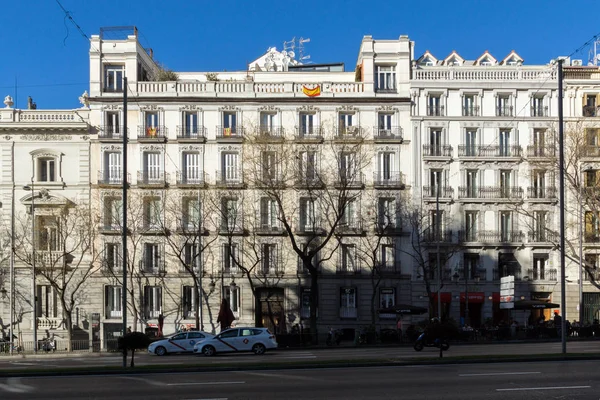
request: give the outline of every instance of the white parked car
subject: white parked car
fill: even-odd
[[[266,350],[274,349],[278,348],[275,336],[266,328],[242,327],[236,327],[224,331],[212,338],[203,340],[195,344],[193,352],[196,354],[203,354],[206,356],[213,356],[218,353],[251,351],[259,355],[264,354]]]
[[[192,352],[194,349],[194,345],[199,342],[214,337],[212,334],[200,331],[191,331],[187,332],[180,332],[151,343],[148,347],[148,353],[155,354],[161,356],[171,353],[177,353]]]

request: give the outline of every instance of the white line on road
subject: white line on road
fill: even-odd
[[[200,399],[181,399],[184,400],[228,400],[228,398],[202,398]]]
[[[560,387],[544,387],[522,388],[515,388],[495,389],[498,391],[522,391],[541,390],[551,390],[572,389],[582,389],[591,388],[591,386],[562,386]]]
[[[289,359],[313,359],[318,357],[314,356],[306,355],[308,356],[294,356],[282,357],[280,358]]]
[[[243,381],[223,381],[219,382],[193,382],[173,383],[168,383],[167,386],[181,386],[200,385],[214,385],[235,384],[244,384],[247,382]]]
[[[499,372],[497,373],[487,373],[467,374],[459,374],[460,377],[464,377],[485,376],[492,376],[511,375],[520,375],[537,374],[541,374],[541,372],[502,372],[504,373]]]
[[[0,390],[13,393],[24,393],[33,391],[34,389],[33,387],[20,383],[20,378],[8,378],[5,384],[0,384]]]

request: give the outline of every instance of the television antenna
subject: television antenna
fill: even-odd
[[[588,65],[591,66],[599,66],[600,64],[600,37],[596,37],[589,51],[588,56]]]

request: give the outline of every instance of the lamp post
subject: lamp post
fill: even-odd
[[[579,306],[578,304],[579,311],[578,316],[579,320],[579,324],[581,324],[583,320],[583,269],[584,265],[583,256],[583,226],[584,222],[583,191],[583,185],[585,180],[583,175],[582,166],[581,164],[579,167],[579,176],[580,180],[579,191],[579,271],[578,275],[579,285],[578,289],[579,293]]]
[[[31,217],[32,225],[31,223],[32,235],[31,239],[32,245],[32,313],[33,335],[33,347],[34,353],[37,353],[37,312],[36,267],[36,260],[35,237],[35,197],[33,179],[32,180],[31,185],[27,185],[23,186],[23,190],[27,191],[31,191]]]

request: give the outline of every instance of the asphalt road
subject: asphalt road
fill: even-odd
[[[37,377],[0,379],[0,398],[5,399],[166,399],[199,400],[284,399],[288,400],[303,399],[416,399],[420,400],[433,399],[447,400],[488,399],[509,400],[532,399],[598,399],[600,395],[600,380],[597,361],[555,361],[551,362],[423,366],[314,369],[155,374],[134,375]]]
[[[288,363],[351,360],[405,361],[415,359],[430,359],[437,358],[439,354],[437,348],[426,348],[420,352],[416,352],[410,347],[343,347],[341,348],[285,350],[271,351],[260,357],[250,353],[216,355],[215,357],[209,357],[186,354],[169,355],[160,357],[142,352],[136,354],[136,366],[155,365],[190,365],[205,366],[254,364],[258,362]],[[61,368],[110,367],[116,367],[122,365],[122,355],[115,353],[84,353],[71,355],[47,354],[20,356],[0,356],[0,375],[3,370],[17,371],[31,369],[57,370]],[[493,344],[473,345],[453,345],[445,355],[450,356],[495,356],[545,354],[556,354],[561,352],[561,342],[538,343]],[[600,341],[568,342],[568,353],[600,354]]]

